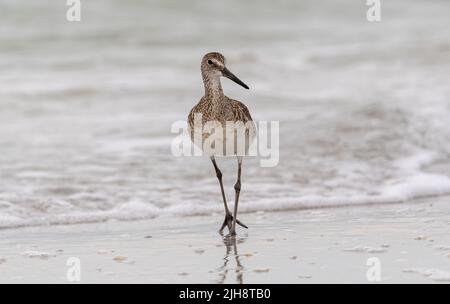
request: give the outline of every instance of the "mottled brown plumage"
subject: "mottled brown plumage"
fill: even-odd
[[[225,219],[220,230],[222,232],[225,227],[229,229],[231,234],[234,235],[236,223],[246,228],[248,228],[237,219],[237,209],[241,185],[241,167],[243,155],[239,154],[237,148],[234,149],[232,155],[238,156],[238,179],[235,185],[236,196],[234,210],[234,216],[232,216],[227,205],[222,180],[222,174],[216,163],[214,156],[221,155],[232,156],[225,151],[225,147],[231,142],[236,143],[239,133],[245,134],[245,153],[247,153],[249,147],[256,135],[256,128],[248,108],[242,102],[231,99],[224,95],[219,77],[223,76],[228,78],[247,89],[249,87],[239,79],[226,68],[224,55],[216,52],[205,54],[200,65],[205,89],[205,94],[198,103],[191,111],[188,117],[188,124],[190,131],[192,141],[199,146],[211,157],[220,185],[225,208]],[[221,126],[225,129],[227,122],[240,123],[242,127],[237,127],[230,131],[228,130],[224,131],[220,138],[223,143],[223,153],[220,153],[222,150],[206,151],[204,144],[205,140],[211,135],[203,129],[206,123],[211,123]],[[196,122],[196,114],[201,116],[201,123]],[[201,139],[201,143],[195,142],[196,135]]]

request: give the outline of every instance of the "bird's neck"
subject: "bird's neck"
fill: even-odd
[[[224,98],[222,98],[224,94],[222,89],[220,80],[220,76],[212,75],[214,76],[202,74],[203,78],[203,79],[205,91],[205,97],[209,100],[213,102],[219,102]]]

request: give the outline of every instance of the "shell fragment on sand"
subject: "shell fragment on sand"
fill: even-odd
[[[127,257],[125,256],[116,256],[112,259],[115,261],[119,263],[132,264],[136,263],[135,262]]]
[[[438,269],[415,268],[414,268],[410,268],[402,270],[405,273],[412,273],[419,274],[423,276],[427,277],[437,282],[450,282],[450,272],[445,271]]]
[[[450,250],[450,246],[444,245],[437,245],[432,247],[437,250],[443,250],[445,251]]]
[[[256,273],[266,273],[270,271],[270,269],[268,268],[264,269],[258,269],[252,270]]]
[[[47,259],[51,257],[56,257],[56,254],[46,253],[48,252],[32,251],[25,251],[21,253],[22,256],[30,258],[34,258]]]
[[[310,279],[313,277],[310,275],[301,275],[299,276],[298,277],[298,278],[303,279]]]
[[[416,237],[415,236],[414,240],[426,240],[429,238],[426,236],[421,235]]]
[[[387,251],[388,250],[384,247],[375,247],[359,246],[355,246],[355,247],[344,249],[343,251],[347,252],[366,253],[383,253]]]

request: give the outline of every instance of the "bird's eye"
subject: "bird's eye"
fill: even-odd
[[[211,65],[213,64],[212,60],[208,60],[207,62],[210,66]]]

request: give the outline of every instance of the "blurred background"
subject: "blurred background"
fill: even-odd
[[[225,79],[223,84],[226,94],[247,104],[255,120],[280,121],[280,162],[276,168],[260,168],[258,158],[250,158],[244,162],[243,188],[240,209],[245,212],[407,201],[415,198],[450,193],[450,33],[449,2],[445,0],[381,0],[381,22],[367,22],[365,1],[336,0],[232,1],[156,1],[82,0],[81,22],[68,23],[66,1],[42,0],[0,0],[0,227],[101,221],[111,219],[132,219],[222,212],[221,197],[212,166],[207,158],[186,157],[174,158],[170,152],[172,123],[185,118],[204,93],[199,66],[203,54],[217,50],[227,57],[229,68],[252,88],[246,91]],[[233,200],[236,160],[221,161],[229,201]]]

